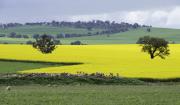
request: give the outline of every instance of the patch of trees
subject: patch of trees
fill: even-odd
[[[24,25],[35,26],[39,25],[39,26],[43,25],[47,25],[49,23],[47,22],[33,22],[29,23],[25,23]]]
[[[25,24],[17,23],[9,23],[5,24],[0,24],[0,28],[4,29],[13,28],[11,27],[16,27],[23,26]]]
[[[12,32],[8,35],[7,36],[7,37],[12,38],[29,38],[29,36],[28,35],[24,35],[18,34],[14,32]]]
[[[27,35],[16,34],[15,32],[11,32],[11,33],[7,35],[5,34],[0,34],[0,37],[4,37],[15,38],[23,38],[27,39],[31,37]]]
[[[90,33],[84,34],[67,34],[63,33],[59,34],[56,35],[56,38],[69,38],[76,37],[89,36],[99,35],[100,33],[99,32],[97,33],[91,34],[93,33],[88,32]],[[54,36],[55,36],[55,35],[54,34]]]
[[[51,37],[59,39],[60,38],[69,38],[76,37],[89,36],[99,35],[99,31],[98,33],[93,33],[95,34],[90,33],[84,34],[67,34],[63,33],[55,35],[51,35],[49,33],[49,36],[51,36]],[[36,34],[32,35],[32,38],[35,39],[41,36],[40,34]]]
[[[139,38],[139,41],[138,39],[137,44],[141,44],[142,48],[142,51],[147,53],[149,54],[151,59],[154,59],[155,57],[159,57],[163,59],[165,59],[166,56],[170,55],[170,49],[169,51],[168,41],[164,40],[166,39],[161,38],[146,36]]]

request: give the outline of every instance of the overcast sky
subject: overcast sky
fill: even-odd
[[[95,20],[107,20],[119,22],[125,21],[124,22],[136,23],[135,22],[142,24],[150,25],[158,27],[180,28],[180,0],[0,0],[0,23],[15,22],[19,22],[23,23],[26,22],[49,21],[55,20],[60,21],[64,20],[69,21],[76,21],[80,20],[84,21]]]

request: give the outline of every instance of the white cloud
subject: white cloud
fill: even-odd
[[[158,26],[162,26],[161,27],[165,25],[166,23],[167,25],[168,16],[168,12],[164,11],[162,11],[158,10],[160,11],[155,11],[151,13],[149,13],[150,15],[148,20],[150,24],[154,24]],[[148,23],[148,22],[147,21],[147,23]]]
[[[70,21],[76,21],[81,20],[79,21],[84,21],[95,20],[93,19],[98,20],[109,20],[109,19],[111,15],[109,14],[98,14],[96,15],[81,15],[69,17]]]
[[[132,23],[139,22],[137,23],[144,24],[148,18],[149,14],[148,12],[144,11],[134,11],[130,12],[127,12],[124,17],[123,17],[125,21]]]
[[[171,26],[176,26],[180,27],[180,7],[176,7],[175,9],[168,14],[168,19],[166,25]]]
[[[180,28],[180,6],[178,6],[171,9],[163,10],[153,10],[129,11],[123,11],[111,13],[96,14],[92,15],[82,15],[70,16],[68,20],[73,21],[81,20],[82,21],[99,20],[108,20],[120,22],[124,21],[126,22],[133,23],[137,23],[135,22],[142,24],[151,25],[157,27],[161,27],[176,28]]]

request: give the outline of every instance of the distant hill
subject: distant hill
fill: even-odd
[[[135,29],[143,27],[150,27],[145,25],[140,25],[137,23],[132,24],[123,22],[119,23],[117,23],[114,21],[112,22],[108,21],[95,20],[91,21],[84,22],[84,21],[69,22],[61,21],[43,22],[27,23],[21,24],[23,23],[11,23],[1,24],[0,22],[0,34],[4,34],[0,36],[4,36],[3,35],[9,36],[13,38],[21,38],[22,35],[27,35],[31,36],[35,34],[46,34],[55,35],[59,34],[61,38],[63,38],[65,34],[65,37],[73,37],[86,36],[90,36],[102,34],[111,34],[129,31],[131,29]],[[63,36],[62,34],[63,32]]]
[[[102,31],[102,29],[96,29],[88,30],[84,28],[78,28],[64,27],[60,27],[44,26],[35,25],[37,26],[32,26],[24,25],[26,26],[21,26],[13,27],[6,29],[4,29],[0,28],[0,34],[5,34],[7,35],[11,33],[11,32],[15,32],[16,34],[27,35],[32,36],[34,34],[48,34],[55,35],[63,33],[72,34],[87,34],[89,32],[94,33]]]
[[[137,29],[134,29],[126,32],[120,33],[109,35],[104,35],[83,37],[75,38],[62,39],[62,42],[67,44],[72,41],[79,40],[83,42],[83,43],[90,44],[133,44],[137,42],[135,41],[137,41],[139,37],[145,36],[149,35],[147,36],[152,36],[164,38],[170,42],[170,43],[174,42],[176,43],[180,43],[180,29],[176,29],[160,28],[151,28],[151,32],[147,32],[147,28],[141,28]]]
[[[173,29],[161,28],[157,28],[153,27],[152,29],[151,27],[151,32],[147,32],[147,28],[142,28],[132,29],[126,32],[122,32],[114,34],[101,34],[93,36],[86,36],[67,38],[60,38],[62,44],[70,44],[71,42],[79,40],[80,41],[85,44],[131,44],[136,43],[139,37],[148,35],[150,36],[154,36],[164,38],[170,42],[170,43],[174,42],[176,43],[180,43],[180,29]],[[47,34],[56,35],[61,33],[78,34],[84,34],[91,33],[91,34],[103,31],[102,29],[94,29],[90,30],[83,28],[78,28],[62,27],[58,27],[40,26],[25,26],[23,27],[17,27],[6,29],[7,30],[0,29],[0,34],[8,34],[12,32],[16,32],[18,34],[23,34],[31,36],[34,34],[42,34],[46,33]],[[12,44],[19,43],[25,43],[30,40],[33,41],[35,40],[30,37],[31,38],[14,38],[0,37],[0,43],[14,43]]]

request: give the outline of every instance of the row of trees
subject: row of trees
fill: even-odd
[[[15,38],[30,38],[30,36],[26,35],[16,34],[15,32],[11,32],[11,33],[7,35],[5,34],[0,34],[0,37],[4,37]]]
[[[106,33],[107,32],[101,31],[103,32],[99,32],[93,33],[89,32],[86,34],[68,34],[62,33],[55,35],[48,35],[54,38],[58,38],[56,39],[63,38],[67,38],[76,37],[89,36],[102,35]],[[24,35],[18,34],[14,32],[11,32],[11,33],[7,35],[5,34],[0,34],[0,37],[4,37],[15,38],[31,38],[35,39],[41,36],[40,34],[35,34],[31,36],[29,35]]]
[[[4,29],[13,28],[11,27],[16,27],[23,26],[25,24],[17,23],[9,23],[5,24],[0,24],[0,28]]]
[[[126,22],[117,23],[114,21],[112,22],[108,21],[94,20],[92,21],[84,22],[82,21],[72,22],[60,21],[62,22],[57,21],[47,22],[43,22],[29,23],[25,23],[25,25],[31,25],[29,26],[40,25],[45,25],[57,27],[71,27],[80,28],[84,28],[90,30],[93,28],[106,29],[110,29],[108,30],[112,29],[113,30],[119,28],[137,28],[142,26],[136,23],[134,24],[124,23]],[[145,25],[144,26],[145,28]]]
[[[14,38],[31,38],[27,35],[16,34],[15,32],[11,32],[8,36],[7,34],[7,37]]]
[[[37,26],[37,25],[41,26],[45,26],[60,27],[69,27],[78,28],[82,28],[86,29],[90,31],[93,29],[101,29],[104,31],[95,34],[93,35],[104,34],[109,34],[123,32],[128,31],[130,29],[134,29],[142,27],[149,27],[145,25],[140,25],[137,23],[132,24],[123,22],[119,23],[114,22],[116,21],[111,22],[109,21],[94,20],[92,20],[94,21],[82,22],[83,21],[71,22],[62,21],[60,22],[56,21],[48,22],[41,22],[27,23],[23,24],[19,23],[12,23],[4,24],[0,24],[0,28],[4,29],[8,29],[8,28],[24,26],[26,25],[31,26]]]
[[[52,35],[55,36],[57,38],[65,38],[78,37],[89,36],[93,36],[100,35],[111,34],[107,31],[103,31],[94,33],[89,32],[86,34],[69,34],[61,33],[56,35]]]

